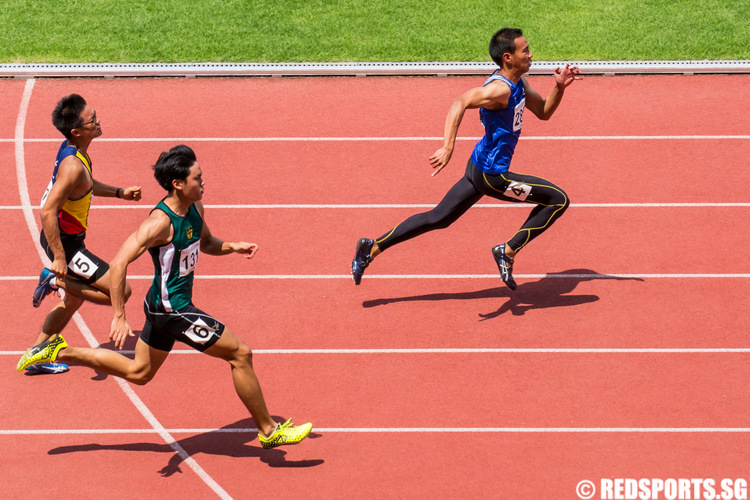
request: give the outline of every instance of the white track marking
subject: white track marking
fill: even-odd
[[[526,279],[541,279],[545,278],[556,279],[614,279],[618,278],[635,279],[701,279],[734,278],[745,279],[750,277],[750,273],[727,273],[683,274],[679,273],[665,274],[644,274],[640,273],[626,274],[561,274],[514,274],[515,278]],[[287,279],[304,280],[335,279],[351,279],[351,275],[346,274],[334,275],[196,275],[196,279],[269,280],[282,280]],[[367,275],[367,279],[498,279],[498,273],[494,274],[413,274]],[[132,278],[150,280],[154,277],[146,276]]]
[[[571,273],[561,273],[557,274],[513,274],[518,279],[580,279],[595,280],[620,279],[745,279],[750,278],[750,273],[667,273],[659,274],[637,273],[581,274]],[[300,275],[284,275],[270,274],[268,275],[196,275],[194,279],[203,280],[343,280],[352,279],[350,274]],[[464,280],[485,279],[495,279],[499,276],[495,274],[421,274],[377,274],[367,275],[368,279],[391,279],[398,280],[421,279],[460,279]],[[36,281],[38,276],[0,276],[0,281]],[[151,281],[154,276],[144,275],[129,275],[128,280],[140,280]]]
[[[18,113],[15,131],[15,150],[16,170],[19,196],[22,204],[20,208],[22,209],[27,227],[31,234],[32,240],[36,242],[39,234],[29,195],[25,167],[24,139],[26,118],[31,96],[35,83],[35,79],[30,79],[26,81]],[[49,266],[50,261],[39,244],[37,243],[35,247],[41,260],[45,266]]]
[[[514,434],[537,433],[557,434],[584,433],[590,434],[603,433],[734,433],[746,434],[750,431],[749,427],[460,427],[456,428],[448,427],[380,427],[358,428],[333,427],[329,428],[315,428],[314,433],[478,433],[497,433]],[[157,433],[153,429],[25,429],[23,430],[0,430],[0,435],[53,435],[57,434],[72,435],[148,434]],[[257,434],[259,430],[250,428],[223,428],[219,429],[211,428],[186,428],[182,429],[164,429],[164,431],[173,434],[235,433],[246,433]]]
[[[746,354],[750,353],[750,348],[386,348],[380,349],[370,348],[358,349],[338,348],[340,349],[331,348],[327,349],[253,349],[253,353],[268,355],[308,355],[363,354],[367,355],[416,354]],[[186,355],[201,354],[200,352],[190,349],[174,349],[169,355]],[[24,351],[0,351],[0,356],[20,356]],[[124,355],[130,355],[135,354],[133,350],[117,351]]]
[[[517,279],[580,279],[595,280],[620,279],[750,279],[750,273],[676,273],[654,274],[643,273],[615,274],[590,274],[561,273],[557,274],[514,274]],[[196,275],[194,279],[203,280],[340,280],[351,280],[350,274],[302,275],[282,275],[272,274],[270,275]],[[459,279],[463,280],[486,279],[495,279],[499,276],[496,274],[411,274],[367,275],[368,279],[383,279],[402,280],[425,279]],[[0,276],[0,281],[36,281],[38,276]],[[138,281],[142,280],[151,281],[154,276],[144,275],[130,275],[127,279]]]
[[[338,137],[184,137],[162,138],[141,137],[123,138],[99,138],[96,142],[233,142],[246,143],[259,142],[393,142],[404,141],[408,142],[429,141],[443,142],[443,137],[421,136],[362,136],[350,137],[340,136]],[[726,134],[724,135],[626,135],[566,136],[522,136],[520,141],[633,141],[656,140],[662,141],[683,140],[750,140],[750,135]],[[55,138],[27,138],[24,142],[33,143],[41,143],[60,142]],[[482,136],[460,136],[455,139],[461,141],[478,141]],[[0,139],[0,142],[12,142],[12,139]]]
[[[436,204],[392,203],[390,204],[213,204],[205,204],[205,208],[218,209],[315,209],[390,209],[394,208],[423,209],[435,208]],[[737,207],[750,207],[750,202],[648,202],[644,203],[574,203],[569,206],[572,208],[714,208]],[[149,210],[154,207],[142,205],[120,205],[92,204],[91,210]],[[530,205],[519,203],[479,203],[471,208],[528,209]],[[0,206],[0,210],[22,210],[24,206],[14,205]],[[39,206],[32,206],[31,209],[39,209]]]

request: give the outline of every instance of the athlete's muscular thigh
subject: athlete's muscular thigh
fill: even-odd
[[[562,190],[552,183],[542,178],[530,175],[520,174],[509,171],[501,174],[494,175],[482,173],[482,177],[485,194],[501,200],[513,202],[526,202],[546,205],[564,203],[566,196]]]

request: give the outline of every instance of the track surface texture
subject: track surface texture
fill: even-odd
[[[348,273],[358,237],[378,237],[407,217],[435,205],[459,177],[482,129],[475,109],[465,114],[451,165],[434,178],[427,159],[441,144],[445,115],[452,99],[484,79],[472,77],[0,80],[0,157],[4,170],[0,272],[1,312],[7,327],[0,343],[1,498],[120,498],[472,498],[535,499],[616,498],[617,484],[647,478],[649,498],[711,498],[746,498],[750,442],[749,257],[750,115],[746,112],[750,75],[587,77],[571,86],[549,123],[528,115],[511,170],[548,178],[567,191],[573,206],[554,226],[517,255],[515,272],[520,287],[513,293],[501,283],[489,249],[511,237],[531,208],[483,199],[450,228],[429,233],[389,249],[371,264],[358,287]],[[39,200],[48,182],[60,138],[49,117],[60,96],[81,93],[98,113],[104,134],[90,148],[95,178],[114,186],[142,185],[144,196],[138,205],[109,198],[94,199],[86,245],[107,261],[163,195],[150,169],[160,152],[182,142],[195,148],[206,182],[206,221],[220,239],[258,242],[256,258],[202,256],[197,270],[194,303],[224,321],[255,350],[254,363],[272,416],[314,422],[312,436],[297,446],[262,450],[254,423],[233,391],[228,365],[178,344],[152,383],[138,388],[79,366],[60,376],[17,374],[14,367],[57,299],[52,295],[36,310],[30,300],[42,263],[38,250]],[[109,346],[110,308],[85,304],[63,333],[70,344]],[[129,268],[134,294],[127,307],[129,323],[138,331],[144,320],[141,305],[153,269],[144,256]],[[554,84],[552,77],[529,77],[530,84],[545,97]],[[670,495],[679,478],[693,480],[689,496]]]

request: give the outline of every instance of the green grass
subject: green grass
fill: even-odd
[[[2,0],[0,7],[0,62],[200,62],[481,61],[488,60],[487,48],[490,35],[501,26],[521,27],[527,36],[536,60],[593,60],[750,59],[750,0],[546,0],[443,0],[439,1],[417,0],[278,0],[274,1],[210,0]]]

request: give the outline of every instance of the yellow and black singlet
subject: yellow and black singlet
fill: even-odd
[[[41,205],[43,206],[50,191],[56,180],[59,166],[63,160],[69,156],[76,156],[86,169],[92,181],[92,189],[79,199],[73,200],[67,199],[58,213],[58,219],[60,230],[67,234],[73,235],[83,233],[87,228],[87,223],[93,190],[92,164],[90,158],[85,154],[81,152],[74,146],[68,144],[67,140],[64,140],[61,145],[57,154],[54,170],[51,180],[41,200]]]

